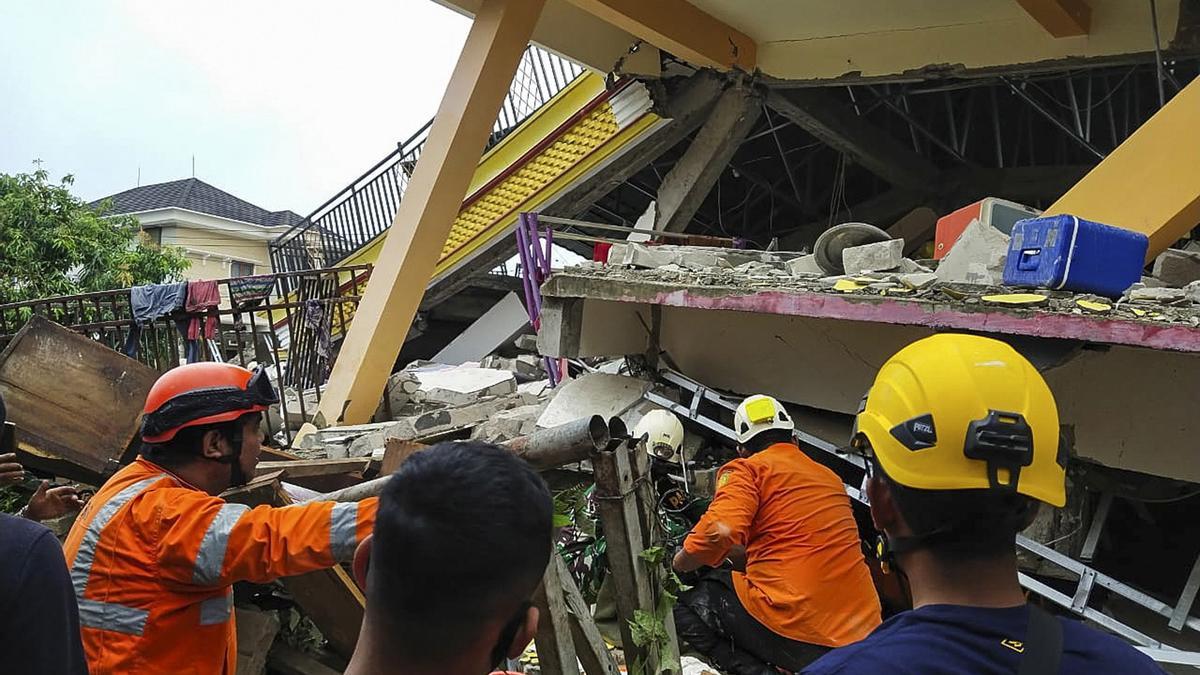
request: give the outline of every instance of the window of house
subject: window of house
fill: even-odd
[[[158,227],[148,228],[143,230],[147,238],[155,245],[161,245],[162,241],[162,228]]]
[[[255,273],[255,267],[253,263],[250,263],[238,261],[231,261],[231,266],[230,273],[231,277],[240,277],[253,276]]]

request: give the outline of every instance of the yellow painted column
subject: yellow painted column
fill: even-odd
[[[368,422],[374,414],[441,251],[467,191],[472,177],[545,0],[483,0],[442,100],[418,162],[333,369],[315,421],[318,427]],[[312,425],[306,425],[298,437],[312,432]]]
[[[1147,234],[1151,240],[1146,260],[1150,261],[1200,223],[1200,78],[1189,84],[1046,211],[1046,215],[1067,214]]]

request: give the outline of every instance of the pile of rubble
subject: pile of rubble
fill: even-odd
[[[1200,326],[1200,250],[1169,249],[1155,260],[1152,275],[1135,284],[1119,299],[1043,289],[1020,289],[1003,286],[1003,270],[1009,242],[1006,234],[975,222],[968,226],[948,255],[939,261],[909,259],[903,255],[905,240],[894,239],[843,249],[842,255],[844,274],[829,275],[817,262],[814,254],[638,244],[614,245],[608,264],[587,263],[569,270],[572,274],[686,286],[827,293],[947,302],[981,306],[1016,306],[1037,311],[1117,316],[1132,320]]]

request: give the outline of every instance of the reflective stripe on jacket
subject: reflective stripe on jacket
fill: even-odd
[[[719,473],[714,501],[684,541],[684,549],[703,563],[716,567],[736,544],[746,548],[746,572],[732,574],[734,588],[744,608],[762,624],[783,637],[833,648],[861,640],[880,624],[880,604],[862,552],[859,534],[848,496],[840,479],[829,469],[811,459],[793,444],[776,444],[749,457],[728,462]]]
[[[233,612],[233,582],[239,581],[263,582],[326,568],[351,558],[357,545],[373,528],[377,499],[345,503],[319,502],[278,508],[232,504],[190,486],[151,462],[140,458],[116,473],[86,505],[63,544],[79,606],[84,646],[92,675],[136,673],[235,673],[236,633]]]

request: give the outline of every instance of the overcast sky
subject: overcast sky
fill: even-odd
[[[136,186],[140,167],[142,185],[190,177],[195,155],[195,176],[264,208],[308,213],[372,165],[432,117],[469,27],[469,20],[429,0],[38,0],[0,0],[0,173],[26,172],[38,158],[54,179],[74,173],[76,194],[90,200]]]

